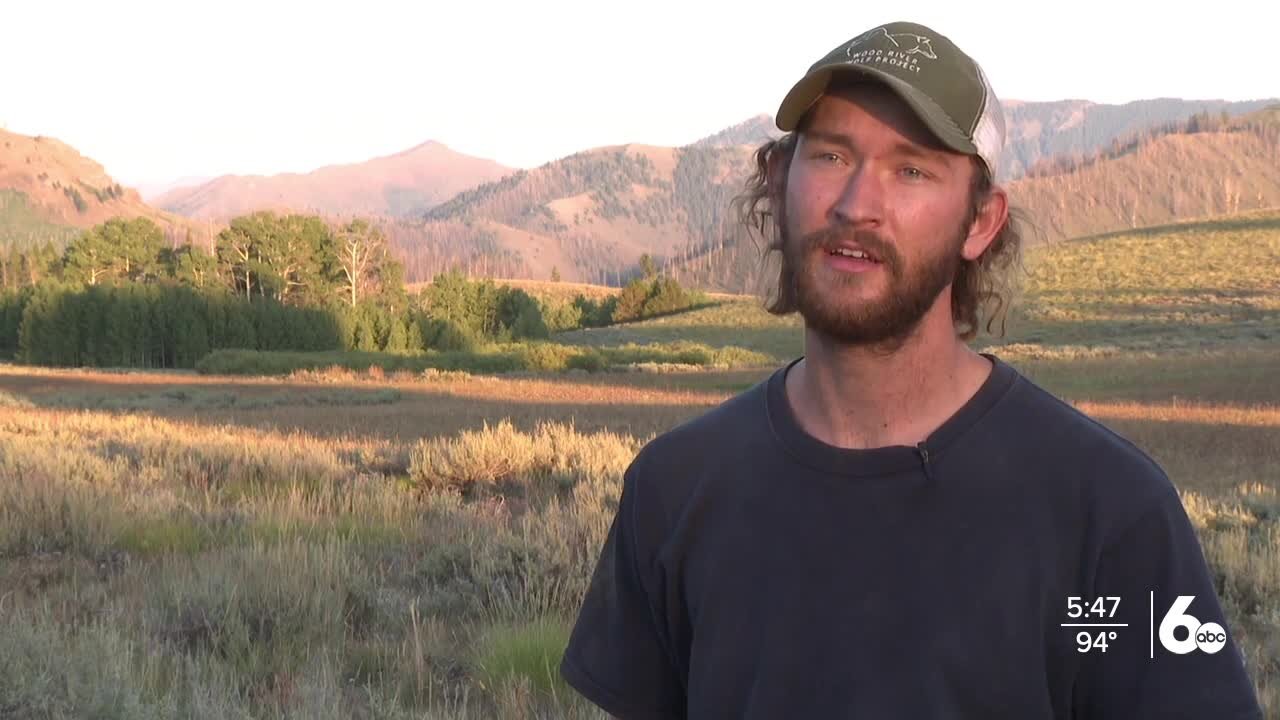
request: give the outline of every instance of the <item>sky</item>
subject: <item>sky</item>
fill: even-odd
[[[548,0],[433,2],[233,0],[4,1],[0,5],[0,129],[61,139],[102,164],[118,181],[134,186],[197,176],[298,172],[395,153],[429,140],[514,167],[532,167],[587,148],[631,142],[682,145],[761,113],[773,114],[788,89],[820,56],[867,29],[895,20],[917,21],[948,37],[979,62],[1001,98],[1037,101],[1073,98],[1113,104],[1154,97],[1241,100],[1280,96],[1280,62],[1270,30],[1280,25],[1280,3],[1251,0],[1215,0],[1181,9],[1173,2],[1071,0],[1067,2],[853,2],[657,0],[627,3]]]

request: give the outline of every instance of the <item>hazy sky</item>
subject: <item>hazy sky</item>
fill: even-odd
[[[678,146],[762,112],[773,113],[788,88],[819,56],[862,31],[895,19],[921,22],[948,36],[980,62],[1000,97],[1028,100],[1079,98],[1112,103],[1155,97],[1250,99],[1280,95],[1280,55],[1277,50],[1278,2],[1214,0],[1184,11],[1171,2],[1069,0],[1065,2],[840,2],[781,0],[768,3],[653,0],[645,3],[463,0],[459,2],[177,0],[5,1],[0,9],[0,128],[64,139],[127,184],[173,180],[183,176],[300,171],[397,152],[429,139],[513,166],[530,167],[593,146],[630,142]]]

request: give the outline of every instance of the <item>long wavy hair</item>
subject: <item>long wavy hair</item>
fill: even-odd
[[[745,183],[744,191],[733,200],[734,211],[749,235],[765,240],[763,256],[766,261],[775,254],[779,262],[778,281],[765,307],[771,313],[782,316],[798,310],[793,276],[796,269],[790,266],[783,251],[786,241],[786,179],[798,139],[796,131],[767,142],[754,152],[754,170]],[[1007,220],[983,254],[975,260],[962,260],[952,283],[951,300],[953,321],[959,338],[967,342],[976,337],[984,317],[986,330],[990,335],[998,321],[999,335],[1003,337],[1014,290],[1011,270],[1016,266],[1020,268],[1025,216],[1021,209],[1011,208]],[[973,161],[975,166],[964,227],[971,225],[993,187],[993,182],[983,163],[975,157]]]

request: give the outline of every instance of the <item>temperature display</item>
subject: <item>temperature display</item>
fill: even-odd
[[[1118,638],[1118,628],[1126,627],[1127,623],[1114,622],[1120,601],[1119,596],[1101,596],[1090,600],[1080,596],[1069,596],[1067,600],[1067,617],[1072,621],[1062,623],[1063,627],[1082,628],[1075,635],[1078,653],[1087,653],[1093,651],[1106,652],[1110,642]]]

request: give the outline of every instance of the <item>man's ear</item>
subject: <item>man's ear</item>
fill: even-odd
[[[966,260],[975,260],[982,255],[994,240],[1006,223],[1009,211],[1007,193],[1001,186],[993,186],[978,208],[962,248],[962,257]]]

